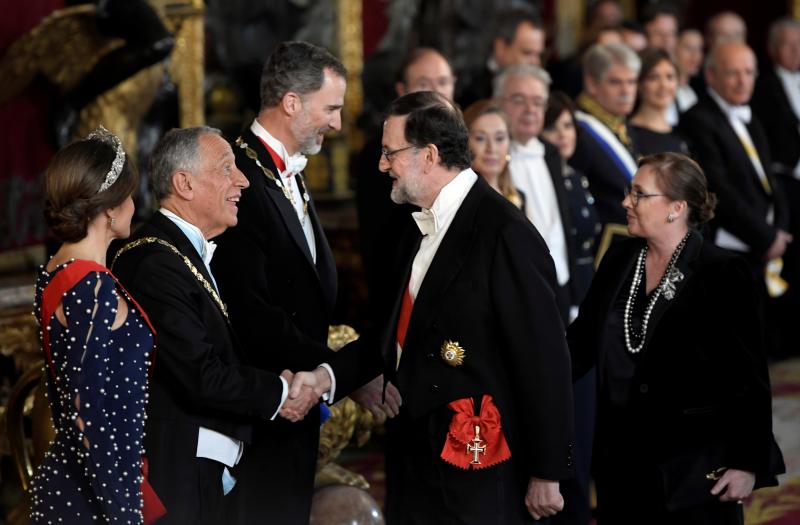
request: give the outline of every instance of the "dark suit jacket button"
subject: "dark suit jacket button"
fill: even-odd
[[[434,359],[436,356],[436,354],[432,353],[428,353],[427,356],[428,359]]]
[[[430,387],[431,392],[436,393],[438,392],[440,388],[438,385],[434,384]]]
[[[648,393],[649,389],[648,385],[645,383],[644,383],[639,386],[640,393],[644,394]]]

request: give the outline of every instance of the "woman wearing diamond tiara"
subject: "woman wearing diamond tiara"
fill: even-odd
[[[67,522],[77,524],[100,523],[140,524],[144,521],[142,510],[143,491],[150,493],[142,474],[142,449],[149,364],[155,338],[145,314],[115,281],[105,265],[107,248],[113,239],[128,237],[134,208],[132,196],[139,179],[118,138],[101,127],[84,139],[65,147],[54,156],[45,176],[45,218],[53,234],[64,244],[38,273],[34,309],[40,324],[49,399],[56,435],[33,479],[31,491],[31,518],[33,523]]]
[[[614,245],[603,258],[576,321],[567,329],[575,379],[598,365],[598,408],[593,467],[597,491],[598,524],[742,524],[742,502],[757,487],[776,483],[774,476],[782,471],[783,463],[772,434],[770,390],[763,345],[763,326],[757,302],[756,285],[745,261],[704,241],[697,228],[713,217],[715,197],[708,192],[705,177],[698,164],[681,154],[665,153],[643,158],[622,203],[627,213],[628,229],[633,238]]]

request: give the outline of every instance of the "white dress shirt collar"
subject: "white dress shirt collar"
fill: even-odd
[[[274,137],[255,119],[250,128],[255,135],[264,141],[283,161],[286,169],[279,174],[283,177],[289,177],[302,172],[307,163],[307,158],[298,152],[293,155],[289,155],[284,145],[279,140]]]
[[[751,122],[752,114],[751,109],[749,105],[732,105],[725,101],[716,91],[709,87],[708,92],[711,97],[728,117],[730,119],[735,119],[747,125]]]
[[[211,241],[207,241],[199,228],[167,209],[162,207],[158,211],[168,218],[184,233],[198,253],[210,272],[210,263],[217,245]]]
[[[427,235],[437,233],[447,228],[464,199],[474,183],[477,179],[477,175],[470,167],[460,173],[441,189],[431,208],[411,213],[414,219],[423,235]]]

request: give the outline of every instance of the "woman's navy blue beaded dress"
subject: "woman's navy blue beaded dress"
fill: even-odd
[[[51,352],[57,380],[45,362],[48,393],[56,435],[32,481],[31,496],[31,519],[36,524],[62,523],[77,524],[101,523],[141,524],[141,472],[149,360],[154,343],[151,331],[132,301],[127,300],[128,313],[122,325],[113,330],[120,291],[109,274],[92,271],[64,295],[61,304],[66,322],[66,327],[54,315],[45,329],[50,330]],[[35,315],[40,319],[43,289],[65,265],[60,265],[51,274],[40,268],[36,284]]]

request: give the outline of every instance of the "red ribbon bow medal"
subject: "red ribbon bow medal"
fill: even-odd
[[[511,458],[511,453],[502,430],[500,414],[490,395],[483,395],[481,405],[480,415],[476,416],[473,398],[460,399],[450,403],[448,407],[455,412],[451,422],[441,456],[443,460],[452,465],[466,470],[490,467],[507,460]]]

